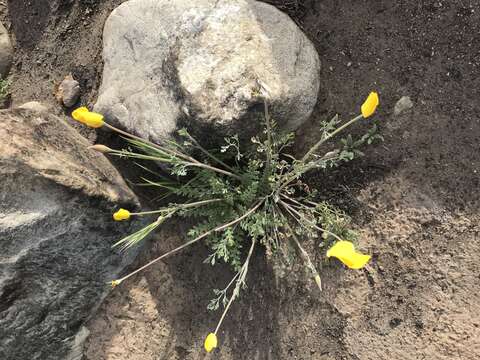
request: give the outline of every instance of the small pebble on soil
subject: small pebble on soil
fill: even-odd
[[[413,103],[409,96],[402,96],[404,97],[400,98],[395,105],[394,110],[394,115],[397,116],[413,107]]]
[[[64,79],[59,86],[55,96],[58,102],[62,104],[68,108],[73,106],[77,101],[80,95],[80,87],[79,82],[75,80],[71,74],[68,74]]]

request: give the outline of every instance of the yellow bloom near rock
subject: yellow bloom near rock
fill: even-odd
[[[361,109],[362,117],[367,118],[374,114],[379,104],[379,97],[377,92],[371,92],[364,103],[362,104]]]
[[[208,335],[205,340],[204,346],[206,351],[209,352],[213,351],[217,346],[218,343],[217,336],[213,333],[208,334]]]
[[[352,269],[360,269],[364,267],[372,257],[369,255],[362,254],[356,251],[354,246],[352,242],[346,241],[340,241],[333,245],[327,252],[327,257],[334,257],[340,260],[344,264],[348,267]]]
[[[93,112],[89,111],[88,108],[84,107],[80,107],[72,112],[72,117],[77,121],[83,124],[93,128],[99,128],[103,126],[104,124],[104,116],[100,114]]]
[[[122,208],[113,214],[113,219],[116,221],[128,220],[131,216],[131,213],[127,210]]]

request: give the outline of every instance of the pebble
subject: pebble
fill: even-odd
[[[394,115],[397,116],[413,107],[413,103],[409,96],[404,96],[395,104],[394,111]]]
[[[79,82],[75,80],[71,74],[68,74],[60,84],[56,93],[56,99],[66,107],[72,107],[77,101],[80,95],[80,87]]]
[[[38,112],[48,112],[49,110],[49,108],[45,105],[37,101],[32,101],[25,103],[17,108],[22,109],[24,109],[33,111]]]

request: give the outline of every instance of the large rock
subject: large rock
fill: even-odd
[[[8,32],[2,23],[0,23],[0,77],[5,78],[8,74],[10,70],[13,59],[13,50]]]
[[[273,114],[282,128],[294,129],[308,118],[317,100],[320,62],[314,46],[289,17],[270,5],[260,2],[248,0],[131,0],[124,3],[112,12],[105,25],[103,58],[105,63],[102,83],[95,110],[106,115],[108,119],[141,136],[156,141],[168,138],[175,129],[186,123],[194,127],[220,130],[220,134],[237,132],[248,137],[257,131],[259,123],[258,111],[262,111],[262,97],[258,92],[260,83],[267,89]]]
[[[46,360],[72,359],[79,355],[82,341],[85,337],[82,324],[98,306],[108,291],[107,282],[115,278],[132,258],[113,253],[111,244],[125,234],[128,224],[113,224],[111,213],[117,205],[136,206],[137,201],[120,176],[104,156],[87,149],[89,143],[64,121],[46,112],[20,109],[0,112],[0,238],[0,360]]]

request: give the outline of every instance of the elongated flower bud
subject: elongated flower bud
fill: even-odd
[[[90,112],[87,107],[80,107],[72,112],[72,117],[76,120],[83,124],[93,128],[99,128],[103,126],[104,124],[104,116],[100,114],[94,112]]]
[[[209,333],[205,340],[204,346],[206,351],[210,353],[213,349],[217,347],[218,343],[217,336],[213,333]]]
[[[119,221],[126,220],[130,219],[131,215],[131,213],[127,210],[122,208],[113,214],[113,218],[115,221]]]
[[[112,149],[104,145],[100,144],[97,144],[93,145],[88,147],[88,148],[95,151],[102,153],[109,153],[113,151]]]
[[[361,111],[363,118],[367,118],[374,114],[378,105],[379,105],[379,98],[378,93],[374,92],[371,92],[361,107]]]

